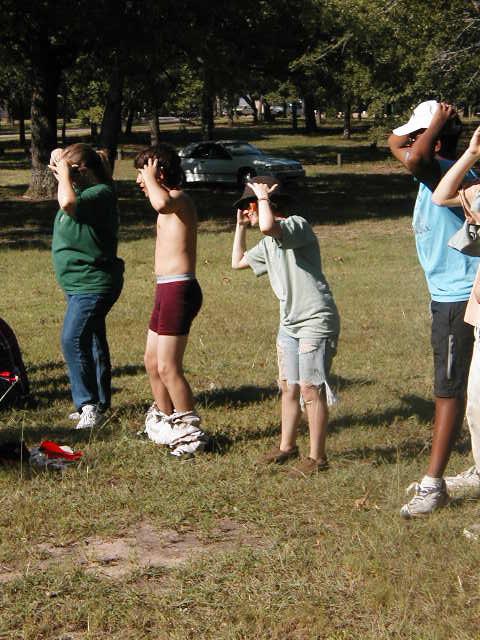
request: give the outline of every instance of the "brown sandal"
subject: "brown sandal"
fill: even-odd
[[[282,451],[277,445],[264,454],[257,460],[256,465],[261,466],[272,464],[283,464],[289,460],[295,458],[297,458],[299,454],[298,447],[294,447],[294,448],[288,451]]]

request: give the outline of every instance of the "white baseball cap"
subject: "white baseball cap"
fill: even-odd
[[[426,129],[430,126],[433,116],[438,108],[439,104],[436,100],[430,100],[421,103],[415,108],[412,115],[407,123],[393,130],[393,133],[398,136],[409,134],[420,129]]]

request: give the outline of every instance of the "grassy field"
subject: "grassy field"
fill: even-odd
[[[30,407],[0,413],[0,442],[23,436],[28,446],[47,438],[84,450],[83,463],[63,475],[30,473],[22,467],[0,468],[0,639],[95,639],[330,640],[373,639],[465,640],[478,638],[480,548],[462,535],[463,528],[480,518],[476,502],[460,501],[422,521],[403,522],[398,515],[406,485],[422,476],[428,457],[432,413],[428,294],[415,253],[410,216],[416,187],[382,147],[372,151],[366,131],[345,142],[333,128],[308,137],[277,128],[225,130],[225,137],[246,137],[269,151],[292,155],[306,163],[307,180],[295,190],[295,210],[312,220],[321,243],[324,267],[340,309],[343,330],[334,364],[334,382],[341,401],[332,413],[328,444],[331,470],[315,478],[291,480],[284,471],[255,472],[255,457],[277,440],[279,420],[274,343],[279,310],[266,278],[230,270],[234,190],[197,187],[191,190],[200,212],[198,276],[204,292],[204,306],[193,327],[185,365],[206,427],[214,438],[215,450],[184,464],[171,459],[168,452],[135,437],[151,398],[141,359],[153,292],[154,215],[134,188],[131,156],[142,142],[142,133],[122,144],[127,157],[116,165],[122,220],[119,254],[127,261],[124,292],[109,316],[108,328],[114,368],[113,418],[92,435],[72,430],[67,417],[72,408],[59,339],[65,303],[53,277],[49,248],[55,203],[30,203],[20,198],[28,181],[28,166],[12,140],[0,160],[0,272],[3,284],[0,313],[16,330],[31,377],[34,399]],[[459,471],[472,464],[465,432],[452,456],[450,471]],[[178,144],[195,138],[196,132],[166,128],[164,138]],[[299,444],[305,452],[308,439],[303,426]],[[343,166],[336,167],[336,153],[343,153]]]

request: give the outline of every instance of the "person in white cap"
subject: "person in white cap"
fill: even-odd
[[[456,148],[461,131],[461,123],[453,106],[431,100],[418,105],[407,123],[393,130],[388,142],[393,154],[420,183],[413,216],[413,224],[419,261],[424,271],[431,299],[431,341],[434,359],[434,379],[435,413],[431,454],[426,474],[420,482],[411,484],[407,490],[416,489],[413,498],[401,508],[400,514],[406,518],[426,515],[448,503],[447,485],[443,477],[455,438],[460,429],[464,416],[467,381],[473,346],[473,327],[464,322],[465,310],[480,259],[467,256],[447,246],[449,239],[462,227],[464,220],[462,208],[439,206],[432,201],[432,193],[442,176],[455,162]]]
[[[448,493],[458,495],[480,496],[480,271],[479,269],[468,303],[465,316],[465,321],[474,327],[475,343],[468,379],[466,416],[470,432],[474,465],[456,476],[446,478]],[[480,179],[464,184],[465,177],[471,169],[480,159],[480,126],[473,133],[468,147],[460,158],[443,177],[433,194],[432,199],[436,204],[448,206],[462,206],[466,218],[470,224],[480,225]]]

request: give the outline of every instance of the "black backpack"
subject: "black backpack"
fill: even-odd
[[[29,383],[18,342],[14,332],[11,328],[4,320],[0,318],[0,409],[7,406],[18,405],[24,402],[29,394]]]

